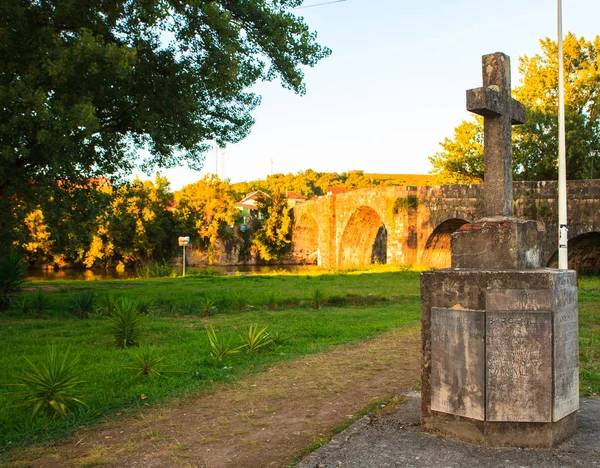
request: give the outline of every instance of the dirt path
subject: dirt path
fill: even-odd
[[[145,410],[140,419],[106,423],[79,434],[73,442],[59,444],[47,449],[21,453],[11,466],[54,467],[70,466],[77,467],[107,466],[130,467],[286,467],[299,452],[312,443],[323,439],[330,429],[345,422],[371,403],[389,397],[417,384],[420,366],[419,332],[416,326],[390,332],[357,345],[338,347],[329,352],[304,358],[249,377],[213,394],[186,400],[173,407]]]

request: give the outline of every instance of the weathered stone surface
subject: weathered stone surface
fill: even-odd
[[[552,422],[552,311],[543,312],[509,311],[495,311],[486,313],[486,364],[487,370],[486,393],[486,419],[490,421],[509,422]]]
[[[483,366],[485,351],[484,333],[485,329],[485,315],[483,311],[433,308],[431,317],[432,363],[431,377],[432,385],[431,410],[459,415],[478,420],[483,420],[485,416],[484,387],[485,381],[485,371]]]
[[[552,290],[546,289],[535,290],[525,289],[515,289],[501,290],[493,289],[486,292],[486,311],[494,311],[513,310],[517,311],[524,310],[537,311],[535,310],[552,311],[555,297]]]
[[[475,223],[462,225],[457,232],[453,233],[451,243],[453,268],[474,268],[507,270],[512,269],[522,270],[539,268],[543,266],[542,257],[545,231],[534,221],[511,218],[486,218]]]
[[[577,289],[573,276],[562,274],[556,280],[556,293],[554,299],[554,331],[554,397],[553,420],[558,421],[579,408],[579,402],[578,333],[578,314]]]
[[[576,305],[576,276],[574,272],[545,269],[517,271],[459,269],[424,272],[421,277],[422,305],[422,397],[421,420],[423,429],[456,439],[480,444],[496,446],[553,447],[576,432],[577,371],[577,354],[572,348],[578,344],[576,317],[567,313]],[[487,398],[485,420],[444,411],[438,404],[433,375],[435,366],[434,337],[435,310],[456,310],[460,308],[485,311],[486,324],[488,360],[482,359],[480,367],[486,369]],[[517,402],[517,411],[507,412],[504,405]]]
[[[484,183],[484,200],[486,216],[512,216],[512,152],[511,125],[525,122],[525,110],[523,105],[511,98],[510,93],[511,82],[510,75],[510,58],[501,52],[482,56],[482,65],[483,87],[467,91],[467,110],[475,113],[484,116],[484,164],[485,168]]]

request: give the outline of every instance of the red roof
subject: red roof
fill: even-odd
[[[347,189],[342,187],[328,187],[326,191],[328,195],[329,194],[336,195],[347,191]]]
[[[286,191],[286,197],[289,199],[298,199],[305,200],[307,197],[301,194],[291,191]]]

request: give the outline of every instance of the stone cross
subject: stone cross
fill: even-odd
[[[512,215],[512,200],[513,196],[512,181],[512,125],[525,123],[525,108],[523,104],[511,98],[510,57],[500,52],[482,56],[483,87],[467,91],[467,110],[484,117],[484,205],[486,217],[503,216],[508,217]]]

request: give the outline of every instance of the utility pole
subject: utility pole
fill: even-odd
[[[558,110],[559,120],[559,125],[558,186],[558,220],[559,224],[558,241],[558,268],[568,270],[568,252],[567,201],[566,178],[566,153],[565,130],[564,91],[564,70],[562,28],[562,0],[557,0],[558,6],[558,85],[559,108]]]

